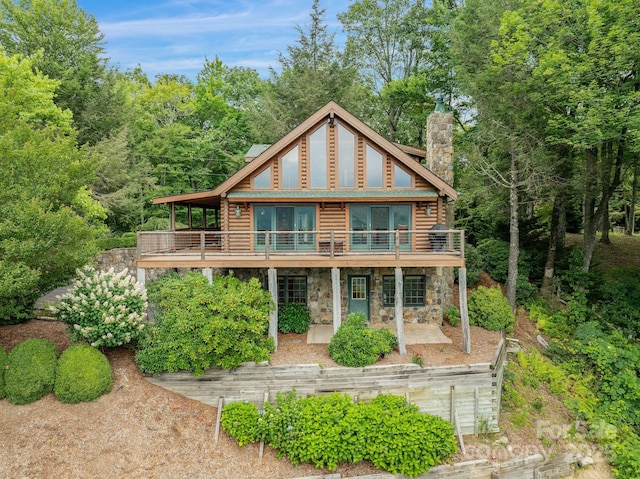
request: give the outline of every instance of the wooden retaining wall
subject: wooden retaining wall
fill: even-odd
[[[251,363],[245,364],[232,371],[213,368],[196,378],[189,372],[168,373],[146,378],[152,383],[195,400],[217,407],[222,399],[223,404],[246,400],[261,406],[266,396],[270,402],[275,401],[277,392],[287,392],[293,389],[301,396],[328,394],[335,392],[348,393],[355,401],[372,399],[380,394],[392,394],[404,396],[421,410],[456,423],[462,434],[476,434],[480,432],[497,432],[503,374],[506,357],[505,342],[501,341],[490,363],[431,367],[422,368],[414,364],[406,364],[349,368],[344,367],[324,368],[316,364],[287,366],[271,366],[267,363],[257,364]]]
[[[570,453],[551,458],[547,458],[540,454],[536,454],[523,458],[519,458],[499,463],[492,463],[485,459],[438,466],[433,468],[421,475],[416,479],[547,479],[559,479],[573,476],[575,469],[576,457]],[[363,476],[354,477],[350,479],[398,479],[402,476],[386,473],[382,473]],[[304,477],[296,479],[342,479],[341,474],[336,473]]]

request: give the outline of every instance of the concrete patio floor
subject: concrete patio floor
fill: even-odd
[[[439,326],[430,324],[404,324],[405,339],[406,345],[425,344],[449,344],[453,342],[443,334]],[[333,334],[333,325],[311,325],[307,335],[307,344],[328,344]],[[392,330],[396,335],[396,329],[395,325],[372,325],[371,328],[377,328],[386,327]]]

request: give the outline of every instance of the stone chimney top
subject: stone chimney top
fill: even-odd
[[[453,186],[453,113],[446,111],[441,96],[436,96],[436,109],[427,117],[426,136],[426,166],[433,172],[449,184]]]

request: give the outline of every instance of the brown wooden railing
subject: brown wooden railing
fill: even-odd
[[[398,230],[364,231],[263,231],[237,232],[203,231],[155,231],[138,233],[138,258],[165,255],[199,256],[203,259],[210,255],[259,255],[268,258],[275,255],[322,255],[326,256],[376,254],[387,255],[393,254],[397,257],[414,254],[446,254],[464,257],[464,230],[414,230],[400,229]]]

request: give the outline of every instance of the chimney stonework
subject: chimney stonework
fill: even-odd
[[[453,185],[454,178],[453,161],[453,113],[449,112],[441,112],[436,110],[429,115],[427,119],[426,138],[426,166],[434,173],[450,185]],[[453,203],[447,203],[445,214],[445,223],[448,228],[453,228]]]
[[[426,128],[426,166],[434,173],[447,183],[453,186],[454,177],[453,160],[453,130],[454,122],[453,113],[445,111],[441,104],[438,108],[428,116]],[[454,275],[453,268],[446,267],[437,269],[437,274],[440,278],[441,290],[441,313],[454,304],[453,299]],[[445,207],[444,218],[446,228],[454,229],[454,211],[453,202],[448,199],[444,199]]]

